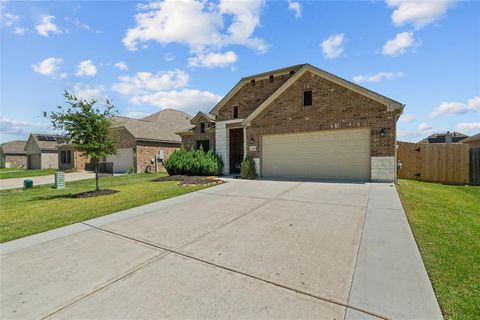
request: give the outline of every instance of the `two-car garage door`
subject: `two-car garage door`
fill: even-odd
[[[365,181],[370,179],[370,129],[346,129],[344,130],[334,130],[287,134],[271,135],[262,136],[262,177],[273,177],[321,179],[361,180]]]

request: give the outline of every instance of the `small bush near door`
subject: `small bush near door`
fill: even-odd
[[[255,167],[255,163],[252,157],[248,155],[247,155],[241,164],[241,168],[240,175],[242,179],[255,179],[257,176]]]
[[[196,175],[203,176],[208,176],[213,175],[217,176],[221,174],[223,167],[223,163],[221,159],[214,151],[210,150],[206,153],[201,147],[198,149],[192,149],[188,151],[182,148],[173,152],[165,162],[164,166],[169,175],[187,175],[192,176]]]

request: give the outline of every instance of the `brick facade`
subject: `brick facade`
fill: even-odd
[[[192,132],[182,134],[182,145],[186,150],[190,150],[192,148],[196,148],[197,144],[197,141],[205,140],[209,140],[209,148],[215,150],[215,131],[209,130],[209,128],[215,124],[211,121],[209,121],[203,117],[203,121],[201,120],[196,123],[194,128],[193,128]],[[201,123],[205,123],[205,132],[201,133]]]
[[[25,154],[21,155],[16,155],[8,154],[4,156],[4,159],[2,159],[2,165],[6,168],[26,168],[27,166],[27,157]]]
[[[394,111],[387,111],[386,106],[380,103],[332,82],[312,73],[307,72],[294,83],[260,114],[255,118],[247,129],[247,140],[248,146],[256,146],[256,151],[247,151],[253,157],[259,157],[261,153],[261,136],[267,134],[302,132],[351,128],[371,128],[371,156],[395,156],[396,115]],[[303,94],[304,90],[312,90],[313,102],[311,106],[303,106]],[[381,129],[385,129],[382,137]],[[254,142],[250,144],[252,137]]]
[[[238,119],[246,118],[251,113],[263,102],[270,96],[283,84],[292,76],[287,72],[284,74],[275,76],[272,83],[268,77],[267,78],[256,80],[254,87],[249,83],[244,84],[239,90],[218,112],[216,121],[223,121],[233,119],[233,107],[238,105]]]
[[[147,165],[151,165],[152,170],[154,170],[154,165],[151,164],[151,160],[162,150],[164,155],[164,160],[168,159],[171,153],[180,147],[180,143],[166,143],[151,141],[136,141],[136,156],[134,162],[138,173],[144,172],[147,166]],[[158,166],[157,169],[161,169]]]

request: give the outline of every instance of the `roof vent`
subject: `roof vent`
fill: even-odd
[[[255,81],[256,83],[255,79],[251,79],[251,85],[254,86],[255,86]]]
[[[295,70],[291,70],[290,72],[290,76],[294,75],[295,74]]]
[[[269,81],[272,82],[274,82],[274,76],[272,75],[269,76]]]

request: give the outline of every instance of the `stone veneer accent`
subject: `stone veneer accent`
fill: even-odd
[[[225,175],[228,175],[230,171],[229,168],[229,132],[227,128],[227,122],[216,122],[215,138],[216,144],[215,149],[216,153],[221,157],[224,164],[223,171],[222,173]]]
[[[396,168],[395,161],[395,156],[387,156],[383,157],[371,157],[371,182],[393,182],[395,179]]]

